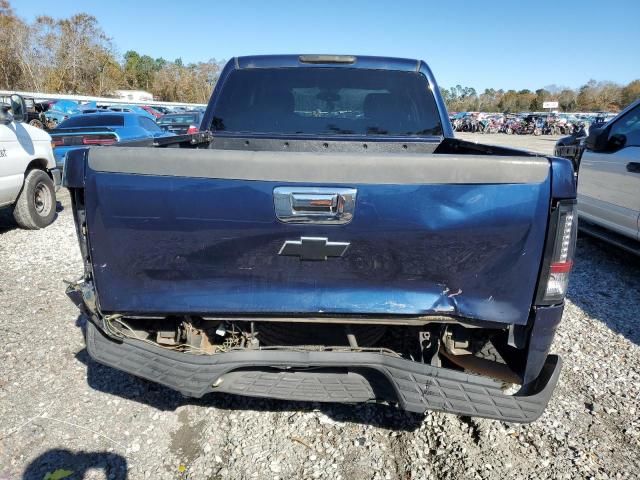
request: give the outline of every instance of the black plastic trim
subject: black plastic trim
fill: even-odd
[[[527,395],[507,395],[502,392],[500,383],[488,378],[424,364],[381,353],[361,352],[270,350],[248,350],[209,355],[194,355],[167,350],[141,341],[126,339],[121,342],[109,338],[92,323],[88,321],[86,338],[89,355],[100,363],[167,386],[188,396],[199,397],[215,391],[256,397],[283,398],[290,400],[353,403],[390,399],[375,393],[381,390],[368,379],[378,374],[387,381],[399,406],[408,411],[422,413],[428,410],[437,410],[455,414],[491,418],[510,422],[527,423],[536,420],[545,409],[557,382],[561,367],[561,359],[554,355],[549,355],[538,379],[530,384]]]
[[[383,184],[504,184],[543,183],[549,178],[549,165],[547,159],[533,157],[474,155],[434,155],[414,153],[390,153],[302,152],[220,150],[214,149],[193,149],[188,155],[161,148],[125,148],[97,147],[89,150],[88,168],[102,172],[181,177],[306,183]]]
[[[421,139],[410,139],[404,138],[391,140],[376,138],[352,139],[338,139],[334,136],[317,136],[313,138],[293,138],[289,136],[272,137],[240,135],[223,135],[217,134],[207,148],[221,150],[266,151],[303,152],[338,152],[361,153],[416,153],[433,154],[441,141],[441,137],[432,137]]]

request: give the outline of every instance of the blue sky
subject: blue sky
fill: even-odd
[[[440,85],[447,87],[460,84],[481,90],[487,87],[533,89],[552,84],[579,87],[591,78],[625,83],[640,77],[640,0],[617,1],[589,0],[556,2],[544,0],[522,1],[386,1],[283,1],[277,0],[218,2],[211,0],[93,0],[12,0],[18,15],[30,21],[42,13],[58,18],[82,11],[95,15],[122,55],[128,49],[171,60],[180,57],[186,62],[210,59],[226,59],[238,55],[280,53],[348,53],[422,58],[429,63]]]

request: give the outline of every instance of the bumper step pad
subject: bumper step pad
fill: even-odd
[[[271,350],[251,350],[218,354],[209,356],[180,353],[135,340],[116,341],[103,334],[92,322],[88,322],[86,337],[89,355],[100,363],[167,386],[188,396],[199,397],[211,392],[221,392],[249,396],[301,401],[356,403],[379,400],[390,400],[388,393],[405,410],[422,413],[430,409],[456,414],[491,418],[510,422],[527,423],[536,420],[543,412],[556,385],[561,368],[559,356],[549,355],[538,379],[528,389],[527,395],[504,395],[500,383],[488,378],[423,364],[384,354],[365,352],[318,352]]]

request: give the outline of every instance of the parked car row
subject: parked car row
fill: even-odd
[[[166,107],[158,106],[124,104],[98,105],[93,101],[82,105],[69,101],[49,102],[55,108],[47,110],[48,114],[63,114],[61,121],[49,121],[53,128],[49,129],[52,138],[57,167],[63,170],[66,154],[75,149],[95,145],[112,145],[118,143],[195,133],[199,131],[202,115],[201,111],[175,111]]]
[[[19,226],[31,229],[42,228],[50,224],[55,217],[56,202],[55,191],[59,188],[68,153],[84,147],[113,145],[125,142],[132,145],[149,145],[166,146],[172,143],[194,145],[198,143],[205,134],[193,135],[199,132],[202,111],[183,111],[176,113],[162,107],[124,105],[98,106],[94,104],[84,104],[81,109],[76,102],[64,100],[40,103],[15,95],[0,96],[0,209],[11,208],[14,217]],[[55,117],[43,118],[45,113],[57,112]],[[50,105],[56,105],[56,110],[49,110]],[[43,128],[43,122],[52,128]]]
[[[87,146],[112,145],[124,141],[132,141],[176,135],[163,129],[154,121],[146,116],[131,112],[124,112],[110,111],[108,112],[93,112],[74,116],[64,121],[55,129],[50,131],[57,166],[63,171],[66,156],[69,151]]]
[[[476,112],[451,113],[449,117],[454,131],[461,132],[548,135],[570,135],[587,129],[591,126],[601,126],[616,115],[606,113],[588,114],[532,113],[509,114]]]
[[[112,104],[99,104],[95,102],[80,103],[72,100],[52,100],[36,103],[38,110],[38,123],[33,125],[35,126],[49,130],[55,128],[63,121],[75,115],[85,113],[93,113],[102,111],[107,112],[119,112],[136,113],[150,118],[156,120],[167,114],[178,113],[184,113],[191,110],[181,107],[169,107],[156,105]],[[30,102],[34,102],[34,99],[25,99],[29,108]]]

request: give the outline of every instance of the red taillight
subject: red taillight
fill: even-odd
[[[575,202],[560,202],[557,208],[558,209],[554,217],[556,223],[552,241],[553,241],[550,262],[546,276],[542,278],[544,291],[542,299],[542,303],[549,304],[559,303],[563,300],[567,292],[569,277],[573,265],[573,261],[577,231],[577,215]]]
[[[573,264],[572,260],[567,262],[562,262],[552,263],[550,267],[550,273],[569,273],[572,268]]]
[[[199,131],[198,127],[193,125],[190,125],[186,133],[188,134],[192,134],[200,132]]]
[[[65,143],[64,142],[62,138],[52,138],[52,142],[51,142],[53,147],[61,146]]]
[[[88,136],[83,136],[82,141],[82,145],[111,145],[117,143],[117,139],[112,136],[104,135],[86,135]]]

